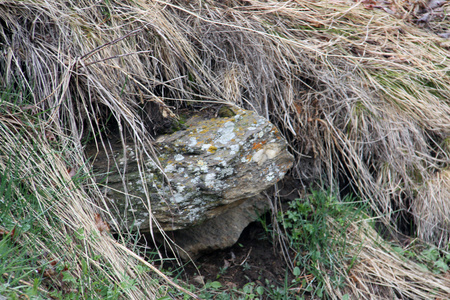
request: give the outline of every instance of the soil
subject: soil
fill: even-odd
[[[258,285],[265,286],[282,286],[287,276],[290,283],[292,279],[291,273],[287,271],[287,265],[280,250],[271,242],[271,238],[259,222],[253,222],[245,229],[237,243],[230,248],[201,256],[195,262],[196,268],[192,262],[185,266],[182,276],[185,281],[200,287],[203,285],[201,278],[204,282],[213,281],[218,281],[224,286],[231,288],[242,288],[246,283],[254,282]]]

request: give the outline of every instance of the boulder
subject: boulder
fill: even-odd
[[[200,254],[222,249],[229,247],[236,243],[242,232],[249,224],[257,219],[266,211],[269,206],[267,197],[260,194],[240,202],[234,207],[229,209],[224,213],[206,221],[199,225],[171,232],[167,235],[184,251],[178,251],[179,256],[186,260],[190,258],[197,258]],[[162,242],[164,241],[161,235],[157,235],[157,239]]]
[[[208,228],[222,227],[232,238],[223,243],[218,242],[203,244],[203,249],[228,247],[236,241],[244,227],[258,216],[256,210],[264,210],[265,202],[258,195],[281,179],[293,164],[293,157],[287,150],[287,143],[275,126],[266,119],[251,111],[232,108],[233,112],[225,117],[208,117],[208,114],[197,114],[189,118],[184,125],[184,129],[158,138],[153,146],[160,161],[156,162],[142,153],[142,149],[134,149],[131,145],[127,146],[125,155],[120,149],[114,149],[110,156],[115,158],[115,164],[103,159],[101,153],[97,155],[99,163],[93,162],[97,180],[107,185],[107,196],[115,208],[115,215],[119,224],[145,232],[150,230],[149,209],[165,231],[182,230],[186,233],[191,227],[205,237],[207,231],[200,229],[202,224]],[[223,216],[228,216],[226,220],[242,219],[241,225],[224,221]],[[212,225],[215,218],[220,223]],[[238,214],[231,218],[233,211]],[[108,171],[106,165],[113,166]]]

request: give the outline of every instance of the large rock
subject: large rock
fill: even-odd
[[[274,184],[282,178],[293,163],[293,156],[286,150],[287,144],[276,128],[267,120],[251,111],[233,109],[236,115],[220,118],[208,118],[199,114],[188,119],[185,125],[186,129],[178,131],[170,135],[161,136],[154,145],[158,155],[160,167],[148,157],[143,160],[144,171],[140,175],[136,160],[136,150],[129,146],[125,157],[121,151],[113,153],[118,167],[111,169],[107,177],[98,175],[97,179],[104,182],[109,188],[107,195],[117,207],[117,218],[121,217],[121,223],[129,227],[139,228],[141,232],[150,230],[148,207],[150,203],[152,213],[165,231],[184,229],[192,227],[198,228],[207,220],[211,220],[229,211],[240,211],[238,207],[243,205],[251,210],[256,219],[255,207],[263,207],[259,204],[244,205],[247,201]],[[101,174],[106,172],[106,163],[98,164],[94,163],[94,170]],[[126,192],[130,197],[124,197],[123,182],[126,182]],[[232,230],[232,226],[222,222],[224,228]],[[151,202],[146,201],[145,188]],[[244,223],[248,224],[250,219],[247,214]],[[125,169],[124,179],[118,174],[123,174]],[[243,225],[238,225],[240,231]]]
[[[184,229],[174,231],[168,234],[183,251],[178,251],[178,254],[184,259],[195,258],[200,254],[229,247],[236,243],[242,232],[249,224],[257,219],[262,213],[266,211],[269,205],[267,197],[260,194],[254,197],[240,201],[236,206],[231,208],[224,213],[211,219],[207,220],[202,224]],[[163,241],[162,235],[157,235],[159,240]]]

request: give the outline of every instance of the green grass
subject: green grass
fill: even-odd
[[[49,262],[39,264],[39,254],[37,248],[37,243],[33,243],[32,236],[40,236],[40,243],[44,238],[44,234],[35,215],[45,213],[40,208],[34,196],[28,193],[21,180],[17,178],[16,173],[9,169],[3,169],[0,174],[0,229],[3,233],[0,237],[0,294],[6,297],[13,299],[25,295],[31,297],[45,297],[46,295],[40,292],[37,288],[43,282],[43,274],[38,270],[45,270]]]
[[[327,296],[327,282],[331,283],[331,288],[343,288],[346,272],[342,268],[344,260],[348,262],[356,258],[347,253],[347,229],[354,222],[360,220],[363,216],[362,210],[365,206],[350,197],[346,197],[342,201],[338,201],[337,195],[329,191],[317,190],[312,190],[310,195],[304,199],[297,199],[289,204],[289,209],[279,216],[279,222],[284,226],[291,250],[295,253],[293,274],[297,277],[290,283],[289,287],[302,287],[302,293],[321,298]]]
[[[37,268],[32,266],[36,266],[37,257],[29,257],[14,246],[9,235],[0,240],[0,272],[2,275],[0,279],[0,294],[11,299],[17,299],[25,294],[29,297],[34,297],[34,299],[41,299],[42,295],[38,289],[38,288],[42,281],[42,276],[36,272]]]

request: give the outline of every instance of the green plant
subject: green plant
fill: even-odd
[[[36,299],[41,299],[41,293],[38,288],[42,280],[42,276],[36,272],[36,257],[29,257],[24,251],[18,251],[17,247],[14,242],[11,234],[7,234],[0,241],[0,294],[12,298],[19,297],[33,297]]]
[[[346,254],[346,246],[347,240],[346,231],[350,224],[361,217],[361,207],[357,207],[355,200],[350,197],[345,197],[342,201],[338,201],[338,196],[330,191],[312,190],[310,195],[305,199],[297,199],[290,203],[288,210],[278,216],[278,220],[284,226],[291,248],[295,253],[295,264],[293,271],[295,278],[290,285],[302,286],[304,292],[310,293],[314,296],[322,297],[328,293],[325,282],[329,281],[333,287],[342,287],[345,273],[342,269],[342,260],[354,260]],[[290,287],[286,284],[285,288]]]
[[[0,283],[0,294],[10,298],[23,297],[33,297],[37,299],[46,295],[39,287],[43,279],[43,273],[38,271],[46,268],[49,262],[39,263],[39,254],[35,249],[33,243],[38,241],[31,238],[35,235],[42,233],[42,229],[38,226],[36,215],[30,213],[30,209],[40,212],[35,196],[29,193],[15,171],[10,169],[10,164],[0,170]]]
[[[442,273],[446,273],[449,269],[450,259],[450,254],[433,246],[426,248],[419,254],[417,258],[420,263],[420,265],[436,274]]]
[[[244,271],[250,270],[251,269],[251,265],[249,264],[247,263],[249,262],[245,262],[242,266]]]
[[[259,299],[258,297],[263,295],[264,293],[264,289],[263,287],[258,285],[258,286],[253,282],[249,282],[242,288],[243,298],[241,298],[245,300],[256,299],[254,300]]]
[[[225,267],[220,267],[219,270],[218,274],[216,275],[216,279],[218,279],[222,276],[227,272],[228,268],[227,266],[223,266]]]

